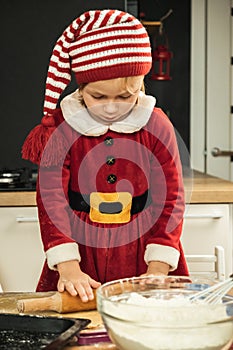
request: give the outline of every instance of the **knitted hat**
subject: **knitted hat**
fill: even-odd
[[[58,40],[54,48],[49,65],[46,86],[44,109],[44,114],[51,113],[55,108],[61,94],[71,80],[71,71],[74,72],[78,84],[129,76],[145,75],[150,71],[151,65],[151,52],[150,41],[147,33],[141,22],[130,14],[117,10],[94,10],[86,12],[72,22],[70,26],[66,29]]]
[[[149,37],[146,30],[138,19],[127,13],[117,10],[93,10],[84,13],[70,24],[65,30],[57,42],[53,50],[49,65],[46,83],[44,106],[44,114],[40,125],[36,126],[29,134],[24,143],[22,149],[22,157],[35,163],[39,164],[43,154],[43,163],[47,166],[59,164],[61,157],[60,155],[65,147],[64,141],[57,133],[53,133],[58,126],[52,114],[56,108],[59,99],[62,93],[71,81],[71,73],[73,72],[77,80],[78,84],[123,77],[145,75],[150,71],[152,58],[151,57],[151,49]],[[53,137],[50,147],[51,153],[47,152],[47,159],[43,153],[44,149],[52,133]]]

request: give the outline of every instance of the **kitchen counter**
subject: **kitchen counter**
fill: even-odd
[[[205,174],[197,171],[193,171],[192,175],[184,178],[184,182],[186,191],[186,202],[189,203],[228,203],[233,203],[233,182],[228,181]],[[0,207],[4,207],[25,206],[36,206],[36,195],[34,191],[0,191]]]
[[[100,314],[95,310],[91,311],[84,311],[71,313],[61,314],[54,312],[33,312],[27,313],[31,315],[36,315],[54,317],[77,318],[85,318],[91,320],[91,323],[86,327],[92,330],[101,326],[103,326],[102,320]],[[0,293],[0,313],[15,314],[19,314],[17,309],[16,304],[18,300],[30,297],[36,297],[36,293],[23,293],[17,292],[19,293]],[[64,350],[74,350],[78,349],[87,350],[92,350],[99,349],[104,350],[106,349],[117,350],[116,346],[111,343],[102,343],[101,347],[96,345],[90,346],[83,346],[71,345],[64,347]]]
[[[213,203],[211,204],[218,203],[233,203],[233,182],[225,180],[196,171],[193,171],[193,176],[189,178],[184,178],[184,182],[186,190],[187,202],[194,204],[197,203],[202,204]]]
[[[102,326],[102,320],[100,314],[95,310],[91,311],[86,311],[64,314],[60,314],[52,312],[29,313],[31,315],[48,316],[56,317],[75,318],[83,318],[90,319],[91,323],[86,327],[92,330],[101,326]],[[16,307],[16,303],[19,299],[31,297],[32,295],[25,293],[0,293],[0,313],[15,314],[19,314]],[[118,348],[113,344],[109,342],[96,344],[87,346],[86,345],[82,346],[75,345],[74,341],[73,344],[67,345],[62,350],[93,350],[97,349],[106,350],[118,350]],[[228,347],[221,349],[224,350],[228,349]],[[34,292],[33,297],[36,297]],[[231,349],[233,350],[232,346]]]

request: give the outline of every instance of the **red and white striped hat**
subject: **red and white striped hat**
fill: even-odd
[[[73,21],[58,40],[54,48],[50,61],[46,83],[45,99],[44,104],[44,114],[49,115],[55,109],[61,94],[70,82],[71,78],[71,70],[75,75],[78,84],[130,76],[145,75],[150,71],[151,65],[151,50],[149,37],[146,30],[138,19],[127,13],[117,10],[92,10],[85,13]]]

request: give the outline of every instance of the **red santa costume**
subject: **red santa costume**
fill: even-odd
[[[148,74],[151,66],[151,56],[149,39],[145,29],[138,20],[131,15],[117,10],[87,11],[78,18],[66,29],[54,48],[49,67],[45,93],[44,116],[40,125],[32,129],[23,146],[23,157],[40,165],[37,186],[37,201],[41,233],[46,255],[46,260],[37,290],[42,291],[56,290],[58,279],[57,264],[68,260],[79,260],[82,271],[101,283],[120,278],[138,276],[146,272],[148,261],[159,261],[167,263],[170,267],[169,274],[189,275],[180,241],[184,208],[184,193],[182,179],[182,170],[173,126],[161,109],[154,107],[156,99],[141,92],[136,105],[125,118],[106,126],[93,119],[85,106],[80,102],[78,90],[62,99],[60,108],[56,108],[57,101],[70,80],[71,70],[73,71],[79,84],[102,80]]]

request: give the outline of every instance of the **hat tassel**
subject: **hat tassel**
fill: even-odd
[[[36,164],[46,167],[53,166],[62,165],[64,158],[64,150],[68,147],[66,147],[64,138],[61,134],[57,132],[53,133],[57,127],[47,127],[41,124],[35,127],[29,134],[26,139],[22,147],[22,158],[30,161]],[[50,139],[51,135],[53,137]],[[47,143],[49,145],[46,147]]]

